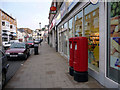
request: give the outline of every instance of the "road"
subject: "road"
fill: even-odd
[[[8,61],[9,65],[9,67],[6,77],[6,85],[8,83],[10,79],[14,76],[17,71],[21,66],[22,65],[23,65],[25,61],[23,60],[19,60],[15,59],[17,60],[10,60]],[[31,56],[27,58],[30,58],[33,54],[34,49],[32,48],[31,47],[30,52]]]

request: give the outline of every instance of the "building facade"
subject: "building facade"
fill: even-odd
[[[22,42],[27,42],[29,40],[33,40],[33,30],[32,30],[28,28],[18,28],[18,38],[17,39]]]
[[[33,31],[33,38],[36,39],[40,39],[42,36],[41,29],[35,29],[37,30]]]
[[[46,28],[41,28],[43,29],[36,29],[33,33],[33,38],[36,39],[42,39],[43,38],[45,34]],[[47,32],[46,31],[46,33],[47,33]]]
[[[25,37],[24,30],[23,29],[19,29],[17,30],[18,36],[18,38],[17,38],[20,42],[24,42],[25,40],[24,35]]]
[[[94,5],[89,2],[74,2],[74,0],[70,0],[73,2],[62,2],[60,6],[57,10],[58,10],[56,14],[54,15],[53,19],[49,19],[49,39],[50,43],[48,44],[52,44],[52,47],[56,47],[57,51],[67,58],[69,63],[69,38],[74,37],[87,37],[88,39],[88,73],[100,83],[104,86],[110,88],[120,88],[120,62],[120,16],[120,12],[119,8],[120,2],[98,2],[98,3]],[[53,1],[52,3],[57,3]]]
[[[2,10],[0,8],[0,38],[1,36],[0,41],[0,45],[5,44],[5,43],[11,41],[9,40],[13,40],[17,39],[17,23],[16,19],[15,19],[11,16]]]

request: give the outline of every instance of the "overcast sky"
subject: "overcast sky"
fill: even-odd
[[[44,25],[48,25],[49,19],[48,21],[49,9],[50,11],[51,1],[53,0],[19,0],[21,1],[17,0],[9,0],[9,3],[8,0],[1,0],[0,3],[0,8],[10,15],[11,15],[15,18],[17,19],[17,27],[20,28],[29,28],[33,30],[40,28],[39,23],[40,21],[41,23],[41,27],[44,27]]]

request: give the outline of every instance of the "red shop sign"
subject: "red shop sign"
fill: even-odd
[[[52,11],[56,11],[56,7],[55,6],[51,6],[50,9]]]

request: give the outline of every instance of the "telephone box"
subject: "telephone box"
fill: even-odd
[[[74,38],[70,38],[69,41],[69,49],[70,53],[69,66],[69,73],[72,77],[73,75],[73,71],[74,71],[73,67],[74,55],[74,48],[75,46],[73,40],[74,42]]]
[[[74,80],[79,82],[83,82],[88,81],[88,39],[85,37],[78,37],[74,39],[74,46],[75,44],[74,51],[74,60],[73,64],[74,68]]]

